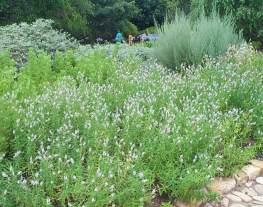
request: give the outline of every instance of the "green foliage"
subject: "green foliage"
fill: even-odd
[[[63,22],[61,22],[61,25],[56,25],[56,27],[61,28],[68,32],[73,36],[79,39],[81,39],[87,37],[91,30],[92,29],[88,28],[88,23],[84,17],[83,17],[78,13],[73,12],[75,13],[71,14],[75,17],[71,19],[71,18],[63,20]]]
[[[133,21],[139,28],[141,30],[154,25],[154,17],[158,22],[161,21],[162,23],[164,15],[166,11],[165,4],[163,3],[159,0],[136,0],[136,5],[139,9],[139,14],[134,17]]]
[[[161,207],[171,207],[174,206],[170,203],[163,203],[162,202]]]
[[[129,21],[132,17],[136,15],[138,10],[134,3],[134,1],[128,0],[110,0],[106,1],[102,0],[92,0],[92,4],[93,3],[95,8],[92,21],[91,22],[91,27],[93,28],[92,35],[93,39],[96,39],[97,37],[101,37],[105,39],[112,40],[114,37],[115,33],[123,27],[129,28],[131,26],[129,22]],[[128,24],[130,25],[125,25]]]
[[[15,67],[15,63],[11,58],[9,53],[7,52],[3,52],[1,53],[0,54],[0,96],[2,95],[11,89],[14,81]]]
[[[31,24],[24,23],[18,24],[20,25],[15,24],[7,26],[0,27],[0,51],[9,50],[16,61],[20,66],[26,62],[27,56],[28,51],[30,48],[36,50],[34,51],[40,50],[44,50],[50,53],[54,53],[56,51],[65,51],[71,48],[78,48],[78,42],[70,37],[67,33],[62,33],[52,28],[52,20],[46,20],[40,19],[35,22]]]
[[[53,70],[57,73],[68,74],[70,75],[73,71],[76,64],[76,58],[73,51],[71,50],[69,50],[65,52],[56,52],[53,62],[52,66]]]
[[[150,48],[155,44],[149,41],[148,41],[143,43],[145,47]]]
[[[136,26],[130,22],[123,22],[121,25],[121,30],[126,37],[128,37],[128,35],[132,35],[134,36],[138,34],[138,30]]]
[[[51,56],[46,53],[42,51],[38,53],[38,54],[31,50],[29,53],[28,57],[28,61],[22,69],[21,67],[21,71],[18,75],[18,80],[16,83],[16,89],[20,92],[18,93],[24,97],[26,96],[25,92],[29,94],[26,94],[28,95],[32,93],[32,91],[37,92],[42,88],[42,85],[47,83],[48,82],[52,81],[53,78],[54,80],[54,74],[51,69]]]
[[[97,44],[99,45],[94,45],[93,49],[89,45],[81,46],[76,51],[76,56],[80,56],[81,57],[83,55],[87,56],[96,52],[105,54],[108,57],[115,58],[119,60],[125,60],[135,56],[143,60],[149,59],[150,55],[149,49],[146,47],[144,47],[144,44],[136,44],[131,47],[127,44],[107,44],[103,45]]]
[[[141,30],[154,25],[154,18],[160,23],[163,21],[166,12],[173,13],[177,7],[186,12],[189,12],[190,4],[190,0],[185,1],[179,0],[138,0],[134,1],[130,0],[105,1],[101,0],[56,0],[50,1],[30,0],[26,1],[22,0],[18,0],[14,3],[7,0],[2,0],[0,4],[0,25],[5,25],[13,23],[19,23],[23,21],[30,22],[34,21],[39,18],[51,19],[55,21],[56,28],[62,29],[70,33],[75,37],[84,41],[94,41],[98,36],[108,40],[112,40],[115,34],[118,29],[124,29],[124,32],[136,32],[134,25],[138,26]]]
[[[12,132],[14,122],[16,117],[15,114],[16,116],[15,107],[14,109],[15,104],[11,102],[14,100],[10,97],[6,97],[7,98],[0,97],[0,105],[1,103],[0,112],[0,117],[1,121],[0,128],[0,164],[3,157],[8,156],[8,154],[12,153],[12,149],[10,149],[11,139],[12,141],[13,135],[13,130]]]
[[[227,0],[222,0],[224,1],[216,1],[216,4],[222,14],[225,14],[230,12],[234,14],[234,18],[237,30],[242,30],[243,34],[246,39],[246,40],[251,41],[257,42],[258,46],[258,47],[263,48],[263,26],[261,22],[263,22],[263,12],[262,14],[263,6],[263,1],[259,0],[238,1],[238,0],[231,2]]]
[[[233,14],[236,31],[243,31],[244,38],[248,41],[253,41],[255,47],[262,47],[263,34],[262,30],[263,14],[262,16],[263,0],[248,0],[244,1],[236,0],[114,0],[58,0],[47,1],[37,0],[16,0],[15,2],[8,0],[1,0],[0,5],[0,25],[5,25],[13,23],[28,22],[32,22],[39,18],[50,19],[54,20],[56,28],[61,29],[68,32],[83,42],[94,42],[98,36],[108,40],[112,40],[117,30],[122,28],[127,32],[127,27],[131,29],[131,25],[123,26],[129,22],[139,28],[139,30],[154,26],[154,19],[160,24],[162,24],[166,15],[174,15],[177,9],[189,14],[190,13],[195,16],[204,9],[207,15],[210,15],[214,8],[219,11],[221,16]]]
[[[189,18],[182,14],[177,13],[174,20],[172,22],[166,21],[163,26],[159,27],[159,32],[160,38],[153,50],[153,54],[161,63],[170,68],[174,69],[182,64],[192,65],[200,64],[205,56],[207,55],[214,58],[224,53],[228,48],[230,46],[234,44],[238,44],[242,41],[239,35],[236,34],[232,25],[231,19],[226,16],[223,20],[215,13],[209,17],[205,17],[204,14],[199,16],[193,23]]]
[[[7,52],[3,52],[1,53],[0,54],[0,107],[0,121],[1,119],[0,128],[0,161],[3,157],[8,152],[9,146],[9,140],[10,140],[12,136],[12,132],[13,112],[12,108],[13,102],[12,104],[11,98],[5,97],[7,98],[1,97],[10,91],[12,90],[14,83],[15,67],[15,63],[11,58],[9,53]]]
[[[76,65],[75,71],[84,75],[85,78],[89,81],[93,83],[97,83],[104,84],[110,81],[111,78],[115,76],[116,67],[111,59],[107,58],[105,54],[101,53],[93,53],[95,54],[91,54],[88,58],[84,58],[79,60]]]
[[[135,0],[137,6],[139,10],[139,13],[133,18],[133,22],[138,26],[140,30],[142,30],[149,27],[154,26],[154,20],[161,24],[164,20],[166,14],[174,14],[177,9],[179,9],[185,12],[185,13],[189,13],[191,2],[191,0]]]
[[[233,14],[233,18],[235,25],[235,29],[238,31],[242,31],[244,38],[248,41],[252,41],[257,48],[263,48],[263,27],[261,22],[263,22],[263,12],[262,14],[263,6],[263,1],[259,0],[248,0],[244,1],[236,0],[201,0],[203,1],[197,0],[192,0],[192,7],[191,12],[198,13],[198,11],[205,9],[207,15],[209,15],[215,8],[219,11],[222,16],[229,14]]]
[[[92,14],[92,5],[89,0],[54,0],[50,1],[34,0],[28,0],[26,1],[22,0],[18,0],[14,2],[7,0],[2,0],[0,4],[0,15],[1,17],[0,21],[0,25],[4,25],[13,23],[28,22],[32,22],[40,18],[50,19],[54,20],[57,28],[62,29],[74,35],[79,38],[85,37],[89,31],[89,27],[87,23],[87,16]]]
[[[151,34],[152,33],[157,33],[158,32],[156,27],[154,26],[150,27],[149,27],[145,29],[142,31],[140,32],[145,33]]]
[[[262,76],[263,56],[248,47],[230,48],[225,55],[215,60],[207,60],[205,64],[189,71],[185,67],[186,72],[184,76],[168,71],[153,60],[143,60],[134,55],[132,47],[125,48],[127,54],[130,48],[130,55],[123,59],[118,57],[123,48],[115,48],[115,54],[110,56],[107,52],[113,48],[106,46],[83,55],[71,51],[55,54],[52,61],[51,56],[44,52],[30,52],[28,62],[19,72],[12,87],[6,89],[0,96],[0,206],[80,206],[91,205],[95,207],[108,206],[129,206],[133,207],[144,206],[150,203],[153,189],[160,195],[168,195],[170,199],[178,198],[186,201],[203,199],[208,196],[201,189],[215,176],[228,176],[262,150],[262,120],[263,82],[257,79]],[[5,52],[0,60],[0,72],[7,70],[15,70],[13,62]],[[168,207],[170,203],[162,204]]]

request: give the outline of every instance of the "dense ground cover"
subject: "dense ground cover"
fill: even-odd
[[[31,51],[28,56],[28,60],[18,72],[12,59],[8,53],[2,53],[0,60],[0,174],[0,206],[20,206],[145,206],[154,196],[167,195],[172,199],[177,198],[185,200],[206,199],[210,195],[204,195],[201,189],[214,177],[218,175],[228,176],[262,150],[263,104],[262,82],[263,72],[263,56],[245,45],[240,49],[230,48],[227,54],[216,60],[206,60],[202,66],[184,67],[184,75],[171,72],[151,59],[145,60],[135,54],[119,55],[123,49],[105,49],[99,48],[87,53],[82,50],[58,53],[52,57],[44,52],[35,53]]]

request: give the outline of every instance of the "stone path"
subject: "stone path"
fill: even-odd
[[[228,178],[215,178],[212,182],[208,184],[204,190],[214,192],[220,195],[220,201],[216,202],[203,204],[200,202],[184,203],[177,200],[175,203],[174,207],[263,207],[263,160],[251,160],[248,165],[244,166],[239,172],[235,173],[232,177]]]
[[[256,160],[252,160],[250,165],[245,166],[242,170],[234,175],[234,178],[224,179],[220,179],[213,181],[209,187],[213,191],[218,192],[221,196],[221,201],[218,203],[208,203],[203,206],[206,207],[263,207],[263,161]]]
[[[221,202],[217,203],[210,204],[210,203],[206,204],[205,207],[263,207],[263,177],[259,177],[255,179],[257,180],[250,181],[243,185],[237,187],[228,193],[222,195],[222,199]]]

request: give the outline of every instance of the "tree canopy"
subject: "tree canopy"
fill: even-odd
[[[263,1],[261,0],[196,0],[106,0],[41,0],[0,0],[0,25],[4,25],[22,21],[31,22],[38,18],[45,18],[54,20],[57,28],[67,31],[79,39],[88,37],[91,42],[97,37],[101,37],[109,40],[113,38],[114,34],[117,30],[121,30],[126,34],[130,33],[135,34],[137,29],[142,30],[148,27],[154,26],[154,18],[158,23],[162,23],[165,17],[169,13],[174,13],[177,9],[182,10],[186,13],[192,13],[196,7],[201,5],[206,11],[208,15],[212,7],[216,7],[221,15],[229,14],[233,14],[237,30],[242,30],[246,39],[255,41],[262,45],[263,41]]]

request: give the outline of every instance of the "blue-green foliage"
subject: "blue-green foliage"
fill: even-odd
[[[181,13],[177,13],[173,21],[169,22],[167,19],[163,26],[158,27],[160,38],[153,50],[153,56],[157,58],[161,63],[170,68],[174,69],[182,64],[193,65],[200,64],[206,55],[214,58],[226,52],[229,46],[241,43],[242,39],[239,35],[235,33],[233,25],[230,18],[226,17],[222,19],[215,13],[208,17],[201,15],[192,22],[188,17]]]

